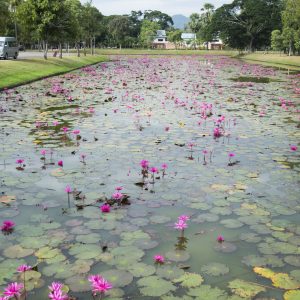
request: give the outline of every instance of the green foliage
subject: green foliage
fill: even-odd
[[[150,46],[153,40],[156,33],[157,32],[155,31],[160,29],[160,27],[158,23],[145,19],[147,20],[143,20],[141,28],[140,36],[139,37],[140,43],[144,46]]]
[[[282,50],[283,46],[283,40],[280,30],[273,30],[271,34],[271,48],[274,50]]]
[[[171,17],[168,15],[159,11],[155,10],[154,11],[150,10],[146,10],[144,13],[144,20],[149,20],[149,21],[157,23],[159,25],[159,29],[165,30],[170,28],[171,25],[173,25],[173,21]]]
[[[213,16],[211,24],[211,30],[215,35],[219,34],[228,45],[232,47],[241,49],[248,48],[249,51],[253,51],[253,49],[269,46],[270,42],[270,36],[273,29],[281,29],[281,24],[280,13],[282,8],[282,4],[281,0],[235,0],[230,4],[226,4],[217,9],[215,14]]]

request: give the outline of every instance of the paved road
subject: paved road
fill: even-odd
[[[43,56],[43,52],[33,51],[20,51],[19,54],[18,59],[23,59],[38,58],[42,58]],[[69,56],[76,55],[73,53],[67,53],[63,52],[63,56]],[[48,52],[48,57],[52,57],[53,56],[53,52],[51,51]]]

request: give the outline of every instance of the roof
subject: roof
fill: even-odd
[[[16,38],[14,37],[0,37],[0,41],[16,41]]]
[[[196,34],[194,33],[182,33],[181,36],[181,38],[185,40],[186,38],[187,40],[194,39],[192,40],[196,39]]]
[[[167,35],[166,36],[166,31],[164,30],[157,30],[157,37],[166,37]]]

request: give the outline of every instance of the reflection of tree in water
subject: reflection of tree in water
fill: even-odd
[[[188,238],[187,238],[183,236],[179,236],[178,238],[177,236],[177,243],[175,245],[175,249],[178,250],[186,250],[188,241]]]

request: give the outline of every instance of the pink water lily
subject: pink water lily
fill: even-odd
[[[60,161],[59,160],[57,164],[59,165],[57,166],[63,167],[63,161],[61,160]]]
[[[91,283],[92,289],[93,294],[96,295],[99,293],[102,294],[106,293],[108,290],[112,288],[112,284],[110,283],[101,276],[99,275],[92,275],[88,277],[88,279]]]
[[[9,297],[20,297],[21,295],[21,290],[22,292],[24,285],[20,283],[15,282],[10,284],[5,288],[5,290],[3,294]]]
[[[115,200],[121,200],[123,198],[123,194],[119,192],[115,192],[114,194],[113,192],[112,198]]]
[[[221,235],[220,234],[217,238],[217,240],[219,243],[223,243],[225,240],[223,236]]]
[[[144,169],[148,169],[149,165],[149,161],[147,160],[143,160],[140,162],[140,166]]]
[[[110,205],[108,204],[103,204],[100,208],[103,213],[109,213],[110,211]]]
[[[14,229],[15,223],[13,221],[9,220],[4,220],[6,221],[3,221],[1,228],[2,231],[7,232],[12,231]]]
[[[297,151],[298,147],[295,145],[290,145],[290,150],[293,151]]]
[[[164,256],[160,255],[161,254],[156,254],[153,258],[155,263],[160,264],[164,264],[165,260]]]
[[[68,193],[68,194],[72,192],[72,188],[68,185],[65,187],[65,192]]]
[[[25,272],[30,270],[33,268],[31,266],[27,265],[23,264],[25,265],[20,265],[17,269],[18,272]]]

